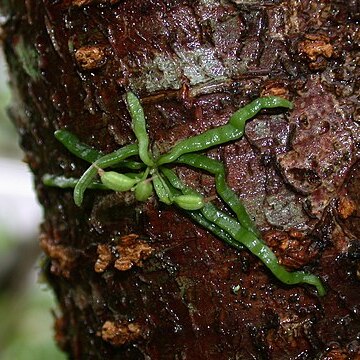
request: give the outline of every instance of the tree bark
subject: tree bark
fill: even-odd
[[[41,227],[40,244],[48,259],[43,269],[60,302],[55,323],[55,337],[60,347],[73,359],[358,359],[360,355],[359,282],[360,235],[359,88],[359,1],[275,0],[131,0],[8,0],[2,2],[4,47],[9,66],[13,93],[12,118],[19,131],[26,160],[34,174],[37,194],[44,209],[44,221]],[[135,140],[123,96],[129,89],[140,97],[146,113],[153,148],[163,153],[179,140],[224,123],[235,110],[258,96],[272,94],[292,99],[295,106],[291,112],[265,112],[248,123],[244,139],[208,152],[226,164],[228,182],[243,200],[266,241],[289,269],[304,269],[322,277],[327,289],[327,295],[320,298],[311,287],[282,285],[252,254],[231,248],[195,224],[176,208],[159,204],[154,197],[143,205],[115,194],[87,190],[82,207],[74,205],[71,191],[45,187],[40,178],[46,173],[79,177],[87,167],[86,163],[70,154],[53,136],[55,129],[68,128],[84,142],[106,153]],[[210,177],[185,168],[177,168],[181,178],[211,196],[215,185]]]

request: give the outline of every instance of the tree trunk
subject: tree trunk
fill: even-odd
[[[2,2],[4,47],[9,66],[14,97],[11,114],[20,134],[26,160],[35,176],[36,190],[45,213],[39,242],[48,259],[43,268],[60,302],[55,323],[55,337],[60,347],[73,359],[359,359],[360,308],[359,299],[360,246],[359,77],[359,1],[313,0],[131,0],[7,0]],[[304,269],[321,277],[327,289],[327,296],[319,297],[310,285],[287,286],[279,282],[257,258],[247,252],[233,249],[194,223],[175,207],[161,204],[154,198],[140,204],[113,193],[87,190],[82,207],[74,205],[72,191],[44,186],[40,178],[46,173],[79,178],[88,165],[68,152],[52,135],[56,129],[68,128],[84,142],[106,153],[134,141],[130,118],[123,99],[124,93],[131,90],[140,97],[146,113],[152,146],[162,153],[179,140],[224,123],[236,109],[261,95],[279,95],[294,101],[294,110],[287,112],[265,112],[248,123],[245,138],[208,152],[225,163],[228,183],[242,199],[262,234],[281,262],[291,270]],[[214,192],[213,178],[179,166],[178,172],[183,179],[211,196]]]

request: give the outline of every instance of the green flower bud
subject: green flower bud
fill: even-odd
[[[198,195],[179,195],[173,199],[176,205],[186,210],[197,210],[202,208],[205,204],[204,199],[202,196]]]
[[[128,176],[112,171],[108,171],[110,172],[102,172],[100,178],[102,183],[108,188],[115,191],[121,192],[130,190],[139,180],[136,178],[133,179]]]
[[[136,185],[135,190],[135,196],[136,200],[141,201],[145,201],[152,195],[153,191],[153,186],[151,181],[145,180],[146,181],[142,181]]]

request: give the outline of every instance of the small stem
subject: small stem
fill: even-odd
[[[99,167],[95,162],[93,165],[93,166],[97,171],[97,172],[100,177],[104,175],[105,171]]]
[[[77,206],[79,206],[82,204],[84,193],[86,189],[94,179],[97,173],[97,169],[94,167],[96,166],[103,169],[104,168],[116,165],[123,160],[128,158],[132,156],[138,155],[138,146],[135,144],[131,144],[123,147],[112,153],[105,155],[99,159],[93,164],[88,168],[79,180],[74,189],[74,201]]]
[[[45,174],[42,179],[44,185],[52,187],[56,187],[65,189],[68,188],[74,188],[79,180],[78,178],[71,178],[73,177],[68,178],[63,176],[58,176],[47,174]],[[87,188],[91,189],[104,190],[108,190],[108,188],[100,182],[96,181],[92,181]]]
[[[204,198],[204,202],[209,203],[207,202],[215,201],[213,200],[217,199],[217,195],[213,195],[213,196],[206,197]]]

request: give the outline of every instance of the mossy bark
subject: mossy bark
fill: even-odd
[[[214,0],[134,0],[130,1],[60,0],[11,0],[2,2],[4,47],[9,66],[13,93],[12,118],[18,129],[26,160],[34,174],[37,194],[44,209],[44,221],[41,227],[40,244],[48,258],[44,269],[60,303],[55,323],[57,344],[74,359],[355,359],[359,354],[359,252],[360,248],[359,157],[359,6],[357,1],[277,0],[248,1]],[[136,203],[132,197],[88,190],[81,208],[74,204],[71,191],[45,187],[40,180],[45,173],[79,177],[87,167],[86,163],[73,156],[54,139],[55,129],[67,128],[83,141],[104,152],[109,152],[135,140],[123,96],[130,89],[140,97],[146,113],[153,152],[164,152],[177,141],[225,122],[234,110],[260,95],[275,94],[291,99],[296,107],[290,112],[265,112],[247,124],[245,137],[239,141],[210,151],[212,156],[225,162],[229,183],[242,199],[265,239],[288,269],[305,269],[322,277],[329,292],[320,299],[311,287],[299,286],[288,287],[278,282],[255,257],[244,251],[236,251],[193,223],[181,211],[151,199],[144,204]],[[180,166],[177,170],[182,179],[210,196],[215,192],[212,178]]]

